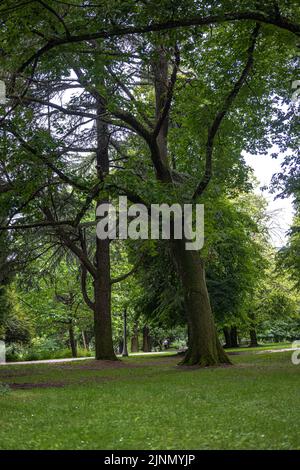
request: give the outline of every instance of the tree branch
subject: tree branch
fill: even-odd
[[[124,274],[119,276],[116,278],[112,278],[110,282],[112,284],[114,284],[120,282],[124,280],[137,271],[140,266],[142,261],[144,257],[142,255],[141,257],[138,261],[132,268],[130,271]]]
[[[177,46],[175,46],[175,60],[172,73],[167,91],[165,103],[162,111],[156,124],[154,131],[152,135],[153,138],[156,139],[164,122],[168,115],[170,108],[173,96],[174,89],[177,77],[177,73],[180,65],[180,55],[179,50]]]
[[[206,155],[205,172],[203,177],[196,189],[193,196],[193,199],[201,195],[209,183],[212,176],[212,160],[214,144],[214,140],[217,133],[223,120],[246,80],[253,66],[253,55],[258,34],[261,26],[257,24],[252,32],[251,41],[248,51],[248,59],[244,68],[239,78],[231,91],[226,98],[221,109],[217,114],[212,124],[209,129],[206,145]]]
[[[187,18],[175,19],[160,23],[154,23],[144,26],[139,27],[131,26],[115,26],[112,31],[104,30],[93,33],[86,33],[73,36],[66,36],[62,38],[55,38],[51,39],[37,51],[33,54],[18,68],[17,72],[22,73],[34,59],[38,59],[44,54],[61,45],[69,44],[98,39],[104,39],[128,35],[162,31],[186,27],[197,26],[202,26],[221,23],[248,20],[270,24],[300,36],[300,25],[283,16],[274,15],[260,11],[242,11],[240,12],[232,12],[221,14],[202,16],[198,16]]]

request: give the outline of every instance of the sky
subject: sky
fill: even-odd
[[[292,198],[280,199],[275,199],[276,194],[272,194],[267,190],[261,191],[261,186],[269,186],[272,176],[276,173],[280,171],[282,162],[284,157],[279,155],[277,159],[272,159],[271,154],[274,150],[272,148],[268,155],[256,155],[244,154],[246,163],[253,168],[254,174],[259,181],[259,186],[255,192],[262,194],[268,203],[268,212],[272,218],[272,223],[270,229],[270,233],[271,243],[276,247],[280,247],[286,243],[287,239],[286,233],[292,224],[293,215]]]

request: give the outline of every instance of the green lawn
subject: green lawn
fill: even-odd
[[[250,352],[232,356],[234,366],[230,367],[202,369],[177,367],[178,357],[168,356],[143,356],[126,359],[113,368],[107,363],[98,363],[92,360],[66,364],[7,366],[0,367],[0,381],[11,386],[10,392],[0,391],[0,449],[213,449],[300,449],[300,379],[300,367],[291,364],[291,352],[274,353],[256,355]]]

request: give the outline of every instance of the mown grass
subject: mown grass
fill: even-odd
[[[290,352],[259,354],[248,353],[231,357],[235,366],[229,367],[202,369],[177,367],[178,358],[165,356],[144,356],[128,358],[115,368],[107,364],[100,365],[91,360],[69,364],[16,366],[11,365],[0,367],[0,381],[15,387],[19,384],[35,384],[35,388],[13,389],[0,395],[0,449],[213,449],[300,449],[300,407],[299,380],[300,366],[292,365]]]

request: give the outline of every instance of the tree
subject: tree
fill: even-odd
[[[49,8],[42,2],[27,5],[21,16],[15,8],[2,10],[8,30],[5,34],[6,46],[4,57],[5,69],[11,78],[9,86],[12,109],[21,108],[24,103],[36,103],[49,107],[54,111],[61,111],[56,104],[36,95],[34,77],[46,72],[46,83],[54,74],[55,84],[65,69],[67,79],[70,69],[76,73],[80,56],[78,82],[93,96],[94,102],[83,102],[84,111],[75,110],[81,116],[93,118],[103,131],[108,123],[111,133],[124,128],[130,136],[126,141],[141,155],[142,175],[135,169],[132,176],[132,160],[113,175],[98,170],[96,185],[87,190],[89,200],[104,201],[107,194],[126,193],[133,201],[142,200],[148,204],[162,200],[181,204],[198,201],[208,192],[214,163],[217,171],[228,173],[235,167],[233,157],[240,159],[241,150],[265,150],[275,134],[283,150],[289,146],[283,112],[277,105],[279,101],[289,101],[281,77],[291,77],[290,54],[295,45],[295,34],[299,33],[297,18],[299,13],[297,7],[280,1],[275,9],[274,3],[266,2],[258,11],[256,2],[243,3],[240,10],[233,12],[234,3],[205,5],[201,2],[179,2],[174,13],[174,3],[166,0],[159,13],[154,2],[121,2],[117,7],[106,2],[94,6],[84,5],[80,15],[76,5],[54,4]],[[197,250],[185,251],[185,240],[172,239],[170,246],[182,285],[190,334],[189,349],[183,363],[190,364],[210,365],[229,362],[218,341],[206,285],[204,264]],[[3,126],[24,147],[65,183],[78,188],[78,180],[71,171],[65,172],[56,143],[46,145],[51,160],[45,154],[45,142],[35,128],[33,138],[28,145],[15,129],[21,125],[17,119],[10,123],[6,116]],[[185,74],[196,73],[196,85],[194,89],[195,106],[194,111],[200,118],[185,117],[189,106],[176,107],[191,79],[179,80],[182,66]],[[94,278],[98,274],[87,258],[83,248],[79,250],[65,233],[66,221],[54,219],[47,209],[48,222],[56,226],[69,248],[78,254],[83,266]],[[185,159],[180,159],[180,173],[176,169],[176,157],[172,159],[172,143],[182,136],[191,137],[197,142],[199,153],[189,152]],[[99,291],[98,277],[94,300],[102,313],[108,311],[109,293],[107,270]],[[110,317],[106,316],[103,320],[108,342],[104,341],[111,358]],[[96,257],[98,270],[100,262],[107,265],[108,251],[103,248]],[[11,48],[7,39],[15,39],[26,23],[26,35]],[[26,59],[20,63],[19,57],[25,43],[27,47]],[[67,114],[75,111],[71,103],[63,112]],[[186,27],[198,26],[192,36]],[[266,58],[265,50],[272,51],[272,60]],[[124,150],[124,133],[118,142]],[[100,31],[98,25],[100,17],[104,19]],[[99,196],[99,182],[105,191]],[[32,146],[32,140],[38,143],[38,149]],[[157,33],[147,36],[141,35],[152,31]],[[79,226],[72,220],[69,227]],[[182,173],[183,168],[188,175],[187,180]],[[87,110],[96,108],[96,115]],[[99,308],[105,302],[105,310]]]

